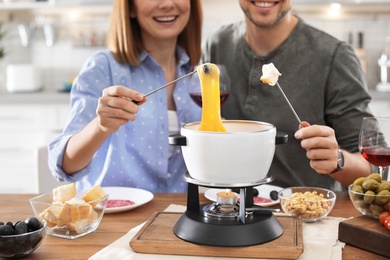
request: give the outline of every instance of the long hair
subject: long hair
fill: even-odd
[[[115,0],[112,10],[107,38],[108,49],[112,52],[116,60],[121,63],[128,63],[137,66],[139,65],[139,53],[145,49],[141,36],[141,30],[137,20],[130,18],[130,11],[134,6],[134,0]],[[190,15],[189,20],[183,31],[179,34],[177,44],[183,48],[190,58],[190,66],[196,66],[200,60],[201,54],[201,39],[203,15],[202,11],[201,0],[190,0]]]

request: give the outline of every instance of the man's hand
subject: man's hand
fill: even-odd
[[[300,145],[307,151],[306,154],[307,158],[310,159],[310,166],[320,174],[328,174],[334,170],[337,166],[338,154],[338,143],[336,139],[334,130],[328,126],[316,125],[311,125],[307,122],[303,121],[298,130],[295,134],[295,138],[302,140]]]

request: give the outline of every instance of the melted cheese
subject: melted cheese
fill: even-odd
[[[280,77],[281,75],[281,74],[274,65],[273,63],[269,63],[271,64],[267,64],[263,65],[262,70],[263,74],[260,79],[263,83],[273,86],[277,83],[279,75]]]
[[[214,64],[210,63],[206,63],[201,65],[197,68],[197,71],[200,79],[202,96],[202,115],[200,124],[199,129],[201,131],[222,132],[226,132],[226,130],[222,123],[220,113],[220,94],[219,77],[220,73],[218,67]]]

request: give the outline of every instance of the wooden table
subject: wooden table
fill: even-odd
[[[86,259],[124,235],[131,229],[147,220],[153,212],[162,211],[171,204],[186,205],[186,194],[155,194],[154,199],[147,204],[135,209],[126,212],[104,215],[102,222],[96,231],[83,237],[73,240],[64,239],[47,235],[38,249],[32,254],[24,259]],[[28,200],[36,195],[33,194],[0,194],[1,221],[11,221],[22,220],[33,215],[33,213]],[[347,193],[338,193],[336,204],[329,216],[345,217],[358,216],[361,214],[352,206]],[[343,251],[343,260],[352,259],[389,259],[351,246],[346,245]],[[202,194],[201,199],[201,203],[205,203],[208,201]]]

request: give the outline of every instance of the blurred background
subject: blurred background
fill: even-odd
[[[39,173],[46,170],[45,146],[60,132],[67,119],[69,111],[69,90],[73,79],[77,74],[86,58],[99,50],[104,49],[109,17],[113,0],[0,0],[0,157],[0,193],[34,193],[42,190],[42,177]],[[390,0],[293,0],[293,12],[301,17],[308,23],[327,32],[337,38],[353,45],[361,61],[373,101],[371,107],[375,115],[390,116],[390,74]],[[244,19],[237,0],[202,0],[204,12],[204,37],[221,24]],[[389,48],[385,46],[386,38],[389,43]]]

